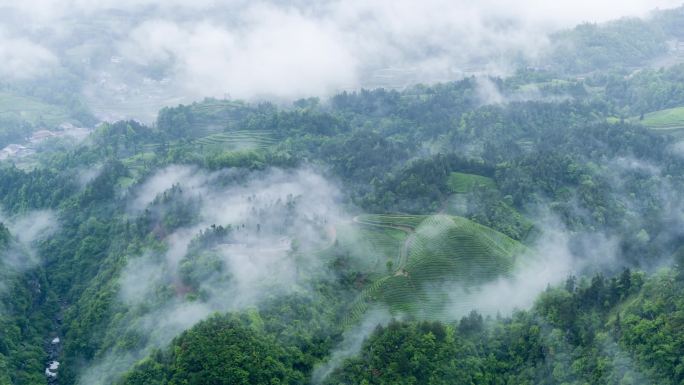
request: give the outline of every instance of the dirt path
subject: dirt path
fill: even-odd
[[[377,224],[377,223],[366,222],[359,220],[359,216],[355,216],[352,221],[357,224],[381,228],[390,228],[399,230],[405,232],[407,235],[400,250],[399,261],[398,265],[394,273],[396,274],[400,274],[406,265],[408,261],[408,254],[410,246],[413,241],[415,237],[415,233],[414,229],[408,226],[396,225]]]

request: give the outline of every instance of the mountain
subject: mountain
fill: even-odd
[[[683,139],[684,65],[678,52],[683,8],[654,12],[651,17],[582,25],[553,33],[541,55],[520,61],[510,76],[474,75],[440,83],[342,91],[328,98],[310,97],[292,102],[214,98],[162,108],[153,122],[126,120],[98,123],[79,95],[79,84],[10,82],[0,92],[0,139],[7,143],[0,159],[0,385],[52,384],[444,384],[456,381],[477,384],[680,384],[684,379],[684,264],[684,144]]]

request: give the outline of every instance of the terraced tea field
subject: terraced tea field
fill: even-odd
[[[236,130],[211,134],[188,142],[174,143],[166,144],[170,149],[179,146],[185,146],[189,145],[197,147],[198,149],[207,148],[215,148],[223,150],[249,150],[264,149],[278,143],[269,131],[249,130]],[[163,144],[159,143],[151,143],[142,146],[148,151],[153,151],[159,148]]]
[[[230,129],[235,129],[235,123],[245,112],[243,105],[239,102],[227,100],[209,99],[189,105],[189,111],[191,118],[190,128],[196,138],[213,134]]]
[[[380,228],[369,228],[362,231],[362,241],[369,245],[370,256],[376,261],[375,267],[375,271],[381,271],[385,269],[387,261],[391,261],[395,265],[399,264],[403,245],[408,234],[403,231],[391,228],[382,229]]]
[[[210,135],[194,140],[193,143],[200,146],[219,146],[224,148],[245,149],[249,149],[266,148],[276,143],[276,141],[268,131],[249,131],[244,130],[240,131],[235,131],[223,132]]]
[[[438,317],[447,302],[444,291],[430,289],[434,286],[457,284],[466,287],[481,284],[510,273],[516,263],[517,256],[526,250],[520,243],[494,230],[471,221],[465,218],[445,215],[423,216],[397,215],[366,215],[358,218],[355,222],[368,226],[386,227],[394,229],[405,229],[409,233],[400,252],[399,264],[395,265],[395,269],[377,280],[367,287],[351,307],[347,322],[355,322],[372,303],[382,303],[394,311],[433,318]]]
[[[371,226],[388,227],[402,229],[413,229],[419,225],[428,216],[424,215],[387,214],[366,214],[355,217],[354,220],[357,223]]]

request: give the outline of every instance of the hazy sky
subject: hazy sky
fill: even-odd
[[[586,21],[596,22],[627,16],[646,16],[650,9],[676,7],[681,1],[635,0],[608,1],[568,0],[549,1],[533,0],[468,1],[430,0],[261,1],[159,0],[40,0],[26,1],[0,0],[0,76],[9,79],[23,79],[49,74],[55,68],[76,65],[93,93],[128,93],[127,99],[142,95],[152,98],[149,89],[162,90],[164,95],[194,98],[213,96],[288,98],[328,94],[342,89],[378,85],[401,78],[409,82],[453,79],[473,70],[484,70],[497,74],[506,72],[509,54],[517,52],[532,58],[547,42],[545,33]]]

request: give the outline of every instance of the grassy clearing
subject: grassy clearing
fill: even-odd
[[[630,121],[636,122],[640,123],[649,128],[656,130],[673,130],[684,129],[684,107],[679,107],[677,108],[667,109],[645,114],[643,120],[639,120],[639,118],[631,118]]]
[[[453,193],[467,193],[478,187],[491,188],[496,188],[494,181],[490,178],[478,175],[455,172],[450,174],[447,183]]]
[[[634,124],[640,124],[651,129],[655,132],[666,134],[670,134],[680,139],[684,139],[684,106],[656,111],[644,115],[642,120],[640,116],[639,116],[629,118],[624,120]],[[606,122],[613,123],[617,123],[621,121],[621,119],[616,117],[608,117]]]

